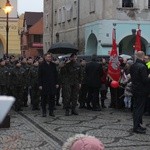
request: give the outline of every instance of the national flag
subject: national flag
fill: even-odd
[[[136,52],[143,50],[141,48],[141,31],[139,27],[138,28],[136,35],[136,38],[134,48]]]
[[[116,31],[113,27],[112,36],[112,48],[110,52],[110,58],[108,66],[108,75],[111,80],[119,81],[121,72],[120,69],[120,63],[118,58],[118,54],[116,40]]]

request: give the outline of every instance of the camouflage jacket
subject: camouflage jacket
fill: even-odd
[[[0,85],[8,85],[9,69],[5,66],[2,67],[1,65],[0,70]]]
[[[38,66],[36,67],[37,66],[32,66],[29,71],[29,75],[28,73],[29,77],[29,84],[31,87],[37,85],[38,85]]]
[[[26,78],[25,77],[26,73],[25,75],[25,69],[24,69],[21,67],[16,67],[12,70],[11,74],[11,78],[13,86],[21,86],[25,87],[26,83]]]
[[[70,85],[77,84],[81,84],[82,78],[82,74],[81,67],[78,63],[74,62],[70,62],[68,63],[67,63],[61,68],[60,73],[60,83],[63,84],[72,84]]]

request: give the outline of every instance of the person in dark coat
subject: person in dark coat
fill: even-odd
[[[107,88],[108,90],[107,83],[107,78],[108,68],[108,64],[104,58],[102,58],[102,63],[103,71],[103,75],[101,79],[101,85],[102,83],[100,91],[101,99],[101,104],[102,108],[106,108],[105,103],[106,98],[107,100]]]
[[[146,102],[144,115],[146,116],[150,116],[150,90],[147,98],[146,101]],[[150,57],[149,56],[145,56],[145,58],[144,58],[146,66],[147,66],[148,74],[150,74]],[[149,90],[150,88],[150,84],[148,88]]]
[[[92,103],[92,110],[95,111],[100,111],[101,109],[99,101],[99,95],[101,84],[101,78],[103,74],[102,64],[101,66],[101,64],[97,62],[97,56],[95,55],[92,56],[92,61],[88,63],[87,64],[85,69],[86,75],[86,80],[88,88],[88,92],[87,109],[91,108],[90,103]]]
[[[49,109],[49,115],[51,116],[55,116],[53,110],[54,112],[55,100],[56,88],[58,88],[58,73],[56,68],[56,64],[52,62],[52,54],[50,53],[46,53],[48,54],[45,54],[43,63],[41,64],[40,64],[38,72],[39,82],[39,88],[41,91],[41,100],[42,112],[42,116],[45,117],[46,117],[46,104],[48,101]]]
[[[132,86],[132,91],[134,100],[133,105],[133,132],[138,133],[146,133],[146,128],[145,128],[141,126],[142,122],[142,118],[144,111],[145,104],[148,93],[148,89],[147,88],[150,83],[150,78],[148,78],[148,74],[146,65],[144,63],[144,57],[145,55],[143,51],[139,51],[135,53],[136,61],[132,66],[131,65],[130,71]]]

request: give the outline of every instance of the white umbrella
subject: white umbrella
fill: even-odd
[[[7,114],[11,108],[14,102],[15,102],[15,98],[11,96],[0,96],[0,104],[1,108],[0,109],[0,125],[2,123]]]
[[[120,54],[122,55],[118,55],[124,59],[129,59],[133,58],[129,55],[125,54]]]

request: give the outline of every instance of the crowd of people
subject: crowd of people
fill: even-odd
[[[145,133],[146,129],[141,126],[142,122],[142,116],[144,112],[146,115],[150,115],[150,99],[149,95],[150,93],[148,89],[150,80],[149,74],[150,72],[150,60],[149,56],[145,56],[143,51],[141,51],[136,53],[136,61],[133,59],[128,59],[119,58],[120,65],[121,71],[121,75],[118,88],[114,88],[110,86],[112,81],[109,77],[107,73],[108,69],[108,61],[104,58],[98,59],[96,55],[92,55],[91,60],[87,62],[85,59],[78,59],[76,54],[71,54],[69,58],[61,60],[53,57],[51,53],[46,53],[43,57],[31,58],[17,58],[13,56],[5,57],[0,60],[0,95],[10,95],[15,97],[16,99],[15,103],[13,107],[15,111],[21,111],[23,107],[28,107],[28,95],[30,95],[32,110],[39,110],[41,109],[43,118],[47,116],[47,110],[50,116],[55,116],[54,109],[55,111],[56,106],[60,106],[60,96],[62,99],[62,103],[64,111],[64,116],[74,115],[78,115],[77,106],[79,106],[79,109],[86,109],[94,111],[100,111],[106,108],[105,101],[107,98],[108,91],[110,91],[110,97],[111,101],[109,107],[117,109],[125,109],[133,111],[133,131],[139,133]],[[48,105],[48,111],[47,108],[47,103]]]

